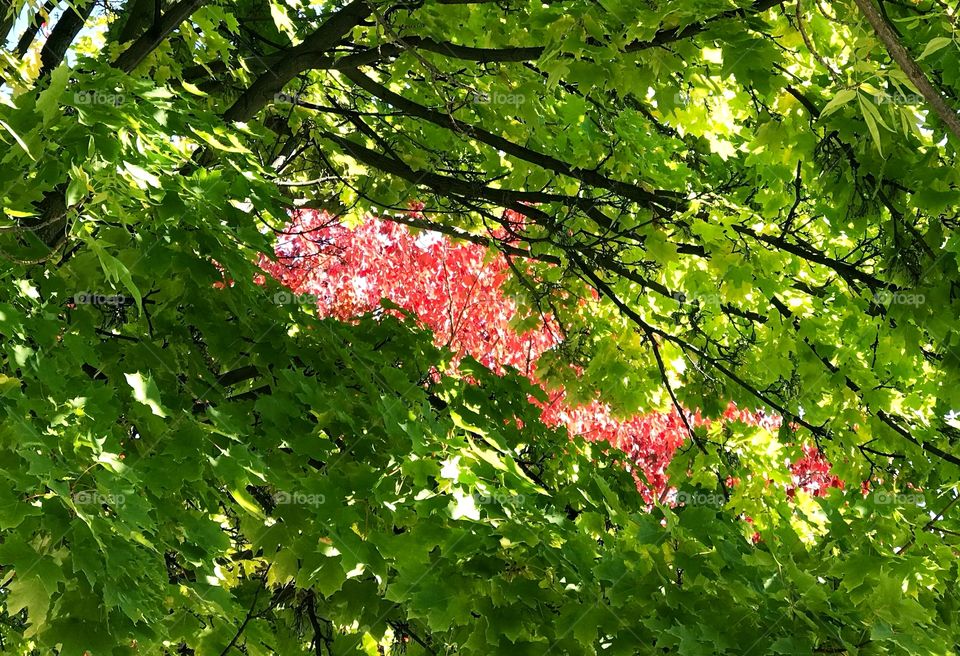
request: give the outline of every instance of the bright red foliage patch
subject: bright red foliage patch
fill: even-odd
[[[815,496],[824,496],[828,493],[830,488],[843,488],[844,484],[839,478],[831,473],[831,464],[817,449],[814,445],[803,445],[804,457],[791,465],[791,471],[793,478],[793,487],[787,489],[787,495],[792,498],[796,489],[802,489]]]
[[[467,354],[499,374],[512,366],[535,382],[536,359],[561,341],[553,316],[540,316],[534,328],[520,333],[514,327],[518,306],[502,290],[511,272],[506,258],[476,243],[456,242],[436,233],[414,234],[404,225],[371,217],[356,228],[347,227],[326,212],[298,211],[275,247],[277,261],[262,257],[260,266],[297,294],[315,294],[321,314],[346,320],[378,309],[383,298],[412,314],[434,333],[436,343],[450,348],[457,355],[454,364]],[[660,494],[667,485],[665,471],[675,451],[689,438],[679,414],[654,412],[621,419],[614,417],[609,406],[598,400],[585,405],[571,406],[560,389],[542,408],[542,419],[549,426],[565,426],[571,434],[593,441],[605,441],[622,450],[652,485],[653,491],[638,485],[648,499]],[[829,471],[829,463],[813,448],[804,459],[792,465],[796,486],[823,495],[829,487],[842,485]],[[731,404],[721,418],[777,430],[781,418],[742,410]],[[522,224],[522,217],[510,211],[504,217],[514,224]],[[708,422],[696,412],[689,417],[693,426]]]
[[[468,354],[499,374],[509,365],[530,376],[541,353],[557,344],[560,337],[548,317],[532,330],[519,334],[508,324],[516,314],[516,304],[500,291],[510,272],[506,259],[475,243],[456,243],[435,233],[414,234],[404,225],[372,218],[356,228],[347,228],[324,212],[301,212],[294,224],[295,229],[280,237],[276,248],[277,264],[265,259],[260,265],[297,293],[316,294],[321,314],[345,320],[377,309],[383,297],[419,318],[422,323],[433,331],[437,343],[448,347],[460,357]]]

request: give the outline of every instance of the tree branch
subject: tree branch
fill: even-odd
[[[43,47],[40,54],[41,66],[37,79],[39,81],[47,76],[62,62],[67,50],[82,28],[93,9],[95,4],[94,0],[88,0],[83,7],[78,10],[74,4],[70,4],[61,16]]]
[[[41,8],[34,15],[29,25],[19,40],[16,49],[17,56],[21,58],[25,56],[33,42],[38,31],[43,23],[56,6],[56,3],[52,0],[46,0]]]
[[[611,179],[595,171],[573,167],[563,161],[551,156],[514,143],[479,127],[455,119],[451,116],[430,109],[393,92],[355,69],[345,69],[343,75],[372,95],[407,113],[456,132],[461,133],[513,156],[546,169],[619,194],[633,201],[647,205],[658,205],[673,211],[684,211],[688,205],[682,193],[664,190],[650,192],[637,185]]]
[[[134,69],[175,29],[196,10],[206,2],[206,0],[182,0],[174,5],[163,15],[158,23],[144,33],[132,44],[113,62],[113,66],[128,73]]]
[[[501,48],[481,48],[461,45],[426,37],[402,36],[403,44],[395,42],[384,44],[347,56],[348,65],[355,66],[370,64],[385,58],[396,57],[409,47],[436,53],[447,57],[480,63],[501,63],[534,61],[540,58],[545,51],[545,46],[517,46]],[[750,14],[757,14],[782,4],[786,0],[764,0],[754,2],[750,7],[725,11],[680,29],[669,28],[658,31],[651,39],[634,41],[624,46],[623,53],[634,53],[687,39],[706,31],[713,23],[732,18],[742,18]],[[595,46],[607,45],[590,37],[588,44]]]
[[[935,88],[926,75],[899,40],[890,25],[879,12],[871,0],[854,0],[868,20],[889,54],[918,90],[956,139],[960,140],[960,118],[955,110],[948,105],[941,92]]]
[[[292,48],[271,68],[257,79],[222,116],[227,122],[246,121],[273,99],[276,93],[280,92],[287,83],[300,73],[311,68],[318,61],[326,61],[325,54],[332,48],[352,29],[371,14],[372,10],[365,0],[354,0],[327,19],[318,29],[300,44]]]

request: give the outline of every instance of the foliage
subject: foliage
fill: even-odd
[[[957,137],[942,112],[960,97],[957,14],[946,2],[883,3],[881,39],[857,2],[700,1],[418,2],[78,2],[48,18],[46,2],[1,3],[0,200],[2,376],[0,380],[0,638],[13,653],[400,653],[950,654],[957,650],[957,354]],[[538,377],[576,404],[601,398],[615,416],[696,406],[715,417],[730,401],[783,417],[779,429],[729,420],[691,426],[691,448],[676,452],[667,474],[690,504],[645,503],[612,453],[540,422],[541,389],[516,373],[497,374],[467,357],[447,376],[456,355],[394,317],[320,320],[311,304],[275,304],[280,285],[255,279],[258,261],[295,207],[321,207],[356,222],[368,213],[484,245],[514,259],[507,288],[521,318],[546,308],[565,338],[538,361]],[[847,486],[811,496],[781,464],[798,461],[812,442]],[[403,203],[412,197],[424,203],[415,217]]]
[[[383,300],[399,310],[386,312],[402,317],[411,316],[432,332],[435,345],[453,350],[453,359],[448,373],[455,373],[458,360],[467,355],[501,375],[510,366],[536,384],[545,386],[536,370],[540,358],[550,349],[563,349],[569,340],[564,339],[561,326],[542,308],[533,316],[521,316],[507,291],[510,269],[519,266],[506,254],[489,252],[481,243],[455,242],[440,233],[416,234],[406,225],[372,217],[351,228],[325,212],[299,211],[279,236],[273,260],[262,255],[259,264],[297,295],[279,293],[274,300],[281,302],[316,302],[320,315],[346,320],[381,311]],[[563,425],[571,435],[582,436],[589,441],[605,441],[621,450],[628,460],[628,471],[636,471],[638,486],[648,501],[668,495],[665,471],[675,450],[688,440],[687,426],[676,409],[617,418],[601,397],[579,405],[567,404],[565,388],[546,389],[548,400],[529,399],[542,408],[541,420],[549,426]],[[805,447],[803,456],[789,467],[795,479],[786,494],[798,487],[822,496],[829,488],[843,485],[830,471],[830,465],[816,448]],[[718,419],[778,430],[781,418],[737,409],[732,403]],[[698,410],[683,410],[691,426],[707,426],[710,422]],[[522,224],[522,217],[508,210],[506,220],[513,225]],[[419,221],[424,215],[415,211],[408,216]]]

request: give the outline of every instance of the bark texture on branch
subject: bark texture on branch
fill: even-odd
[[[960,117],[955,109],[950,107],[939,90],[935,88],[926,75],[899,40],[891,26],[877,9],[872,0],[854,0],[870,23],[878,37],[884,45],[888,53],[903,71],[954,136],[960,141]]]

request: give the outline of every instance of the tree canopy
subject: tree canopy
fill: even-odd
[[[960,400],[957,149],[960,145],[960,12],[941,0],[754,0],[406,0],[71,1],[0,0],[0,141],[0,258],[0,639],[3,649],[24,654],[664,654],[954,654],[960,647],[957,540]],[[531,372],[498,356],[486,362],[429,332],[437,326],[396,305],[330,316],[283,274],[284,244],[302,210],[323,210],[347,230],[375,219],[484,248],[517,334],[554,330]],[[637,475],[614,443],[590,441],[540,410],[559,389],[571,405],[599,403],[618,421],[652,411],[671,418],[679,443],[654,497],[637,494]],[[836,476],[843,486],[796,487],[798,461],[805,475]],[[751,412],[711,422],[731,405]],[[322,247],[347,248],[344,231]]]

